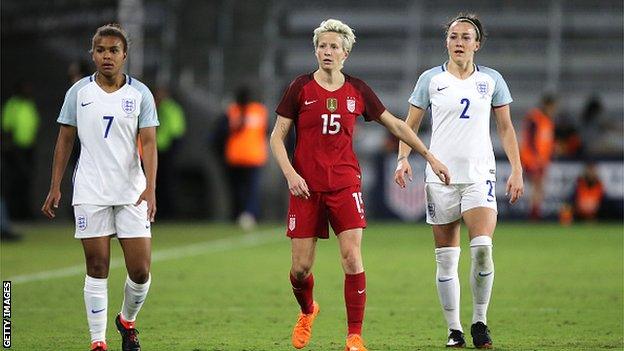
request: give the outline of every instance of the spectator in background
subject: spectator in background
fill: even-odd
[[[605,135],[605,127],[602,121],[602,115],[604,111],[604,107],[599,97],[597,96],[591,96],[588,100],[583,108],[580,118],[581,130],[582,154],[586,156],[591,153],[590,147],[593,145],[600,147],[594,141],[603,139]]]
[[[592,220],[596,219],[599,213],[604,195],[603,185],[598,174],[596,164],[590,161],[586,166],[582,175],[578,178],[574,195],[574,214],[577,218],[587,220]]]
[[[240,226],[247,230],[251,229],[255,226],[259,211],[259,192],[260,170],[267,160],[267,138],[268,116],[266,108],[262,103],[252,101],[250,96],[251,92],[248,87],[239,87],[236,92],[235,101],[227,107],[226,115],[228,123],[228,134],[224,149],[225,159],[228,169],[233,205],[233,218],[237,220]]]
[[[555,131],[556,155],[559,156],[571,158],[578,158],[582,152],[582,144],[581,137],[569,114],[565,113],[558,116]]]
[[[531,184],[530,209],[530,219],[539,219],[541,216],[541,206],[544,195],[543,182],[554,151],[555,131],[553,119],[557,109],[558,102],[556,96],[549,94],[545,94],[541,99],[540,107],[534,108],[530,110],[525,119],[523,127],[520,152],[522,164],[525,171]]]
[[[37,140],[36,138],[40,120],[36,105],[32,96],[32,86],[26,82],[20,82],[17,86],[15,95],[7,100],[2,110],[2,195],[6,199],[10,214],[13,218],[26,219],[31,218],[30,202],[31,198],[32,181],[34,173],[32,167],[34,160],[34,150]]]
[[[184,135],[186,131],[186,122],[184,112],[181,106],[171,97],[167,88],[163,87],[159,87],[155,93],[155,101],[159,118],[160,125],[157,131],[157,140],[158,156],[160,167],[158,167],[157,188],[157,202],[159,205],[159,216],[163,218],[174,217],[175,206],[173,195],[175,190],[177,175],[177,168],[175,158],[180,145],[181,139]]]
[[[68,74],[70,86],[89,74],[91,72],[89,64],[86,61],[83,60],[79,61],[75,61],[71,63],[68,68]]]

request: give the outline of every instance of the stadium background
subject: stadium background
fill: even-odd
[[[585,350],[624,348],[624,247],[622,225],[624,190],[623,3],[615,0],[435,1],[270,1],[215,0],[203,1],[77,0],[1,1],[1,103],[11,97],[18,82],[30,81],[41,119],[32,172],[35,180],[29,201],[33,217],[13,223],[25,240],[1,244],[1,278],[14,281],[13,338],[15,350],[49,349],[84,350],[87,336],[82,299],[83,258],[79,243],[72,238],[70,168],[65,175],[59,218],[52,224],[37,213],[48,190],[53,149],[58,129],[56,118],[69,84],[67,71],[70,63],[89,62],[90,39],[96,27],[111,21],[121,22],[132,39],[127,71],[152,87],[167,86],[186,111],[188,129],[175,161],[181,172],[175,194],[177,218],[154,225],[154,284],[141,318],[142,343],[147,350],[249,350],[289,350],[289,333],[297,311],[285,276],[289,262],[288,243],[283,237],[287,190],[279,168],[271,161],[264,170],[262,181],[262,223],[257,231],[247,233],[225,222],[232,202],[224,186],[227,176],[211,143],[219,118],[237,86],[247,83],[271,111],[292,77],[316,69],[310,34],[324,18],[335,17],[353,26],[358,40],[344,70],[365,80],[395,115],[404,116],[408,106],[406,101],[420,72],[446,60],[442,25],[459,10],[479,13],[490,36],[476,62],[501,71],[513,94],[512,117],[518,131],[526,113],[546,91],[559,94],[562,106],[555,122],[581,126],[580,113],[591,96],[598,96],[605,106],[600,137],[589,141],[584,158],[557,157],[549,175],[545,207],[548,223],[527,223],[527,199],[510,209],[505,203],[503,186],[508,169],[492,122],[492,135],[498,160],[498,194],[502,220],[497,230],[495,258],[497,274],[490,317],[499,350]],[[418,184],[399,194],[391,182],[395,156],[381,125],[360,123],[355,143],[364,174],[365,198],[370,223],[363,249],[370,289],[365,336],[372,350],[440,350],[444,327],[433,282],[435,269],[429,227],[422,223],[422,204],[417,200]],[[325,315],[317,323],[311,350],[340,349],[344,323],[341,274],[334,240],[320,244],[315,272]],[[587,160],[597,161],[606,192],[607,223],[601,221],[563,227],[553,221],[561,203],[569,196],[575,179]],[[112,314],[121,301],[119,293],[125,274],[119,248],[114,244],[109,290]],[[468,279],[469,255],[461,256],[462,321],[468,321],[471,309]],[[430,123],[424,122],[422,137],[428,142]],[[108,333],[111,345],[118,345],[110,327]],[[422,168],[422,160],[411,163]]]
[[[481,15],[489,36],[477,57],[477,63],[497,69],[503,74],[513,94],[512,117],[518,131],[527,111],[538,103],[542,92],[554,92],[561,97],[560,110],[556,122],[583,126],[579,120],[584,105],[592,95],[599,97],[605,107],[601,139],[587,141],[587,158],[612,161],[599,166],[613,217],[621,218],[624,187],[622,169],[624,94],[622,75],[623,30],[621,1],[471,1],[468,5],[460,1],[318,1],[301,3],[285,1],[104,1],[2,1],[2,103],[13,94],[16,83],[26,80],[32,84],[34,96],[42,121],[35,150],[36,162],[31,166],[35,182],[30,201],[32,211],[35,215],[47,192],[53,149],[58,128],[55,120],[69,84],[67,72],[71,62],[89,62],[90,39],[96,27],[111,21],[118,21],[128,29],[131,42],[127,71],[152,87],[167,86],[186,111],[188,128],[175,162],[180,172],[178,187],[174,195],[178,218],[221,220],[227,218],[230,201],[224,184],[226,175],[210,142],[218,120],[237,86],[247,83],[252,89],[253,95],[273,110],[285,87],[296,75],[316,69],[310,33],[326,17],[340,18],[356,29],[357,43],[344,71],[366,80],[393,114],[405,116],[408,105],[406,101],[419,74],[429,67],[441,64],[446,58],[442,27],[449,17],[462,10],[473,11]],[[370,201],[369,217],[401,216],[406,219],[419,218],[424,207],[419,203],[395,211],[387,180],[382,179],[394,165],[392,150],[387,150],[387,133],[380,125],[360,123],[355,143],[364,173],[365,197],[382,197],[384,201]],[[271,161],[262,174],[262,200],[273,205],[262,207],[262,219],[281,220],[287,203],[285,183],[275,163]],[[570,159],[558,157],[564,167],[553,167],[547,188],[546,215],[555,215],[561,201],[569,196],[582,164],[569,164]],[[522,217],[526,212],[526,200],[510,211],[502,203],[501,214]],[[493,138],[497,157],[504,157],[492,122]],[[61,218],[70,218],[69,200],[62,202]],[[504,184],[506,162],[499,162],[499,184]],[[71,191],[68,168],[63,189],[66,200]],[[421,135],[428,143],[430,126],[426,118]],[[499,196],[504,195],[503,186],[498,186]]]

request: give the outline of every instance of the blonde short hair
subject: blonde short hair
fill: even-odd
[[[313,43],[315,48],[317,47],[318,43],[319,36],[324,33],[329,32],[333,32],[339,34],[343,40],[343,49],[349,54],[355,42],[355,38],[354,31],[347,25],[339,20],[333,19],[328,19],[320,23],[319,27],[314,30]]]

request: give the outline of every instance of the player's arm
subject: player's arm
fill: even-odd
[[[509,197],[512,204],[516,202],[519,197],[523,195],[523,188],[522,169],[516,135],[511,119],[510,109],[509,104],[497,107],[493,107],[497,125],[497,131],[507,157],[511,165],[512,171],[506,186],[506,193]]]
[[[385,110],[378,119],[378,122],[383,125],[395,136],[406,143],[423,157],[431,166],[435,174],[447,185],[450,183],[450,176],[447,167],[438,160],[433,155],[406,122],[393,116],[391,113]]]
[[[140,196],[135,205],[139,205],[143,201],[147,201],[147,212],[148,220],[152,222],[154,221],[157,208],[156,205],[156,198],[155,193],[157,169],[158,164],[157,157],[156,127],[139,128],[139,138],[142,148],[142,159],[147,183],[146,184],[146,188]]]
[[[405,174],[408,178],[412,182],[412,170],[408,158],[412,148],[404,142],[399,139],[399,147],[397,159],[397,167],[395,171],[395,181],[400,187],[406,187]],[[425,110],[410,104],[408,115],[405,122],[417,135],[421,123],[425,113]]]
[[[270,144],[273,155],[287,180],[290,193],[295,196],[307,199],[310,195],[310,193],[306,182],[296,171],[289,160],[285,145],[285,140],[294,120],[278,115],[275,125],[270,137]]]
[[[58,208],[61,197],[61,193],[60,188],[62,179],[66,169],[73,147],[77,131],[76,127],[69,125],[61,124],[54,152],[50,187],[49,192],[43,205],[41,210],[47,217],[51,219],[55,217],[55,209]]]

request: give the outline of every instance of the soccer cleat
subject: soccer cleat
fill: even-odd
[[[450,329],[449,331],[450,331],[447,342],[446,347],[455,348],[462,348],[464,347],[466,343],[465,344],[464,334],[459,330]]]
[[[367,350],[362,339],[361,335],[357,334],[351,334],[347,336],[345,351],[367,351]]]
[[[320,310],[318,303],[315,300],[313,303],[313,312],[309,314],[305,314],[300,312],[297,322],[293,330],[292,337],[292,344],[295,348],[300,349],[306,346],[309,342],[311,338],[312,326],[314,321]]]
[[[477,322],[471,326],[471,334],[473,339],[473,343],[476,348],[481,349],[492,349],[492,340],[489,334],[489,329],[485,324],[481,322]]]
[[[118,314],[115,320],[116,327],[122,338],[122,351],[140,351],[141,349],[139,342],[138,335],[139,331],[134,328],[134,323],[127,322],[121,320],[121,314]],[[124,325],[124,322],[128,325]]]
[[[96,342],[92,342],[90,347],[90,351],[107,351],[107,346],[105,342],[103,341],[94,341]]]

